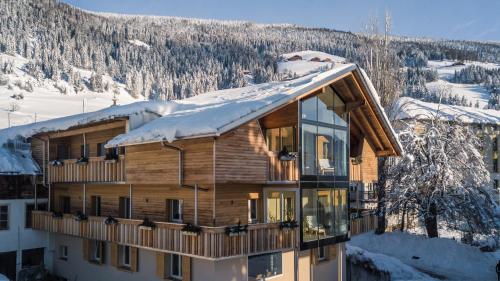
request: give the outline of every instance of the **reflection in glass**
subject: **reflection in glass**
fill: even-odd
[[[281,149],[286,148],[288,152],[292,152],[296,151],[295,148],[295,138],[294,127],[282,127],[281,130]]]
[[[334,146],[334,129],[332,128],[318,126],[317,145],[318,172],[319,175],[334,175],[335,171],[334,166],[334,152],[333,154]]]
[[[316,142],[317,126],[306,124],[302,124],[302,153],[303,157],[302,166],[302,171],[303,175],[316,175]]]
[[[303,219],[302,223],[303,241],[310,241],[317,240],[318,238],[319,227],[317,223],[317,198],[315,189],[303,189],[302,192],[302,219]]]
[[[317,97],[315,96],[310,98],[309,98],[302,101],[302,106],[301,104],[302,110],[301,109],[302,114],[302,119],[313,121],[317,121]]]
[[[334,191],[335,196],[334,198],[335,220],[336,224],[335,225],[335,235],[343,235],[347,234],[348,213],[347,204],[347,189],[338,189]]]
[[[335,168],[337,176],[347,176],[347,166],[348,162],[347,157],[348,156],[347,149],[347,131],[343,130],[335,130],[334,152],[335,160]]]
[[[327,91],[323,93],[318,95],[318,121],[321,122],[329,124],[334,124],[334,97],[333,92],[330,87],[326,87]]]
[[[282,220],[281,196],[280,192],[268,192],[267,195],[267,222],[277,222]]]
[[[267,222],[277,222],[282,221],[291,220],[295,219],[295,191],[266,191]]]
[[[322,231],[319,231],[319,237],[320,239],[328,237],[332,237],[335,235],[334,230],[334,223],[333,200],[333,196],[332,189],[322,189],[317,191],[318,193],[318,224],[321,228]]]
[[[281,151],[280,136],[279,128],[275,128],[273,129],[267,129],[266,132],[266,138],[268,146],[269,151]]]
[[[334,113],[335,124],[339,126],[346,127],[347,127],[347,114],[345,108],[345,103],[341,100],[339,96],[335,94],[334,97],[334,105],[335,105],[334,109],[335,115]]]

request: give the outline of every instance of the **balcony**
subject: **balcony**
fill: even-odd
[[[268,178],[270,182],[289,182],[298,180],[297,158],[287,161],[280,160],[277,153],[273,152],[269,152],[268,157],[269,157],[268,168],[269,169],[268,174]]]
[[[123,155],[120,155],[118,160],[105,160],[105,157],[90,157],[87,163],[80,163],[75,159],[69,159],[65,160],[59,165],[50,165],[50,181],[53,182],[67,183],[90,182],[125,182],[125,160]]]
[[[189,235],[182,232],[183,224],[155,222],[156,227],[152,229],[146,229],[140,226],[143,221],[127,219],[117,219],[118,224],[105,224],[105,217],[90,217],[84,221],[76,221],[72,215],[66,214],[61,218],[54,218],[51,212],[33,211],[33,229],[75,236],[83,238],[111,242],[154,250],[168,252],[214,260],[224,258],[248,255],[295,248],[298,238],[297,230],[285,230],[280,228],[279,223],[261,224],[249,224],[247,233],[235,236],[230,236],[225,233],[225,227],[201,227],[201,232],[197,235]]]

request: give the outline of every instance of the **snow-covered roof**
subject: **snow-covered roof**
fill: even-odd
[[[167,114],[125,134],[120,135],[109,141],[107,146],[120,146],[151,142],[166,141],[171,142],[179,139],[209,136],[217,136],[237,127],[289,102],[293,99],[309,92],[357,68],[354,64],[337,65],[328,71],[314,73],[294,80],[264,83],[241,88],[216,91],[177,101],[168,102],[171,111]]]
[[[29,175],[35,175],[40,173],[40,168],[32,158],[31,155],[31,151],[13,150],[4,147],[0,147],[0,175],[16,175],[20,174]]]
[[[327,70],[333,67],[337,64],[341,64],[346,62],[345,58],[329,54],[323,52],[306,50],[306,51],[295,52],[281,55],[281,59],[277,64],[277,69],[279,73],[287,75],[291,77],[297,77],[307,75],[315,72]]]
[[[396,104],[396,109],[393,118],[397,120],[411,119],[426,120],[434,118],[437,116],[443,120],[454,121],[458,121],[471,124],[500,124],[500,111],[491,109],[481,109],[470,107],[448,105],[426,102],[407,97],[399,98]]]

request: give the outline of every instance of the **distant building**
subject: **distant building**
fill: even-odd
[[[47,194],[41,183],[37,182],[37,178],[38,170],[36,165],[32,165],[26,161],[32,158],[28,156],[25,159],[25,152],[19,147],[6,145],[5,147],[0,146],[0,273],[15,281],[18,275],[21,270],[43,265],[47,255],[48,239],[49,235],[41,231],[33,230],[31,212],[35,210],[47,210]]]

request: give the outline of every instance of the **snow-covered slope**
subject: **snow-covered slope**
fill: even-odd
[[[370,233],[354,236],[348,244],[373,253],[382,254],[391,257],[396,258],[405,264],[426,272],[432,273],[438,276],[442,276],[447,280],[465,280],[470,281],[475,280],[479,281],[492,280],[496,280],[495,269],[495,265],[497,261],[493,253],[487,253],[481,252],[478,248],[461,244],[451,239],[443,238],[435,238],[429,239],[424,236],[414,235],[398,232],[394,232],[381,235],[377,235]]]
[[[103,82],[111,86],[102,93],[94,92],[85,87],[76,95],[72,86],[62,79],[56,82],[49,79],[45,79],[38,81],[24,70],[28,60],[19,56],[13,56],[1,53],[0,56],[0,62],[13,62],[13,72],[9,74],[3,74],[4,83],[0,83],[0,128],[5,128],[9,126],[14,126],[61,117],[78,113],[96,111],[113,105],[113,85],[116,85],[119,95],[117,95],[117,104],[127,104],[136,101],[125,89],[124,85],[113,81],[109,76],[103,76]],[[85,70],[73,68],[73,70],[79,72],[85,83],[88,83],[92,72]],[[22,89],[26,83],[33,85],[32,91]],[[65,88],[67,93],[63,94]]]
[[[444,94],[450,97],[456,97],[460,99],[464,98],[471,107],[486,108],[488,104],[488,100],[490,96],[490,92],[483,86],[478,84],[467,84],[453,83],[452,81],[456,72],[458,72],[470,66],[478,66],[487,69],[500,69],[500,64],[471,61],[467,61],[463,62],[446,60],[438,61],[429,60],[427,69],[436,70],[438,75],[438,80],[425,84],[430,93],[435,93],[439,96]]]
[[[392,119],[398,120],[409,119],[431,119],[437,116],[443,120],[456,121],[460,121],[466,123],[477,123],[500,124],[500,111],[491,109],[481,109],[470,107],[447,105],[427,102],[407,97],[399,98],[394,108]]]
[[[346,62],[345,58],[317,51],[305,50],[307,51],[302,51],[284,54],[282,55],[280,60],[278,63],[278,72],[282,74],[287,78],[294,78],[299,77],[316,72],[325,70],[329,69],[338,64],[341,64]]]

